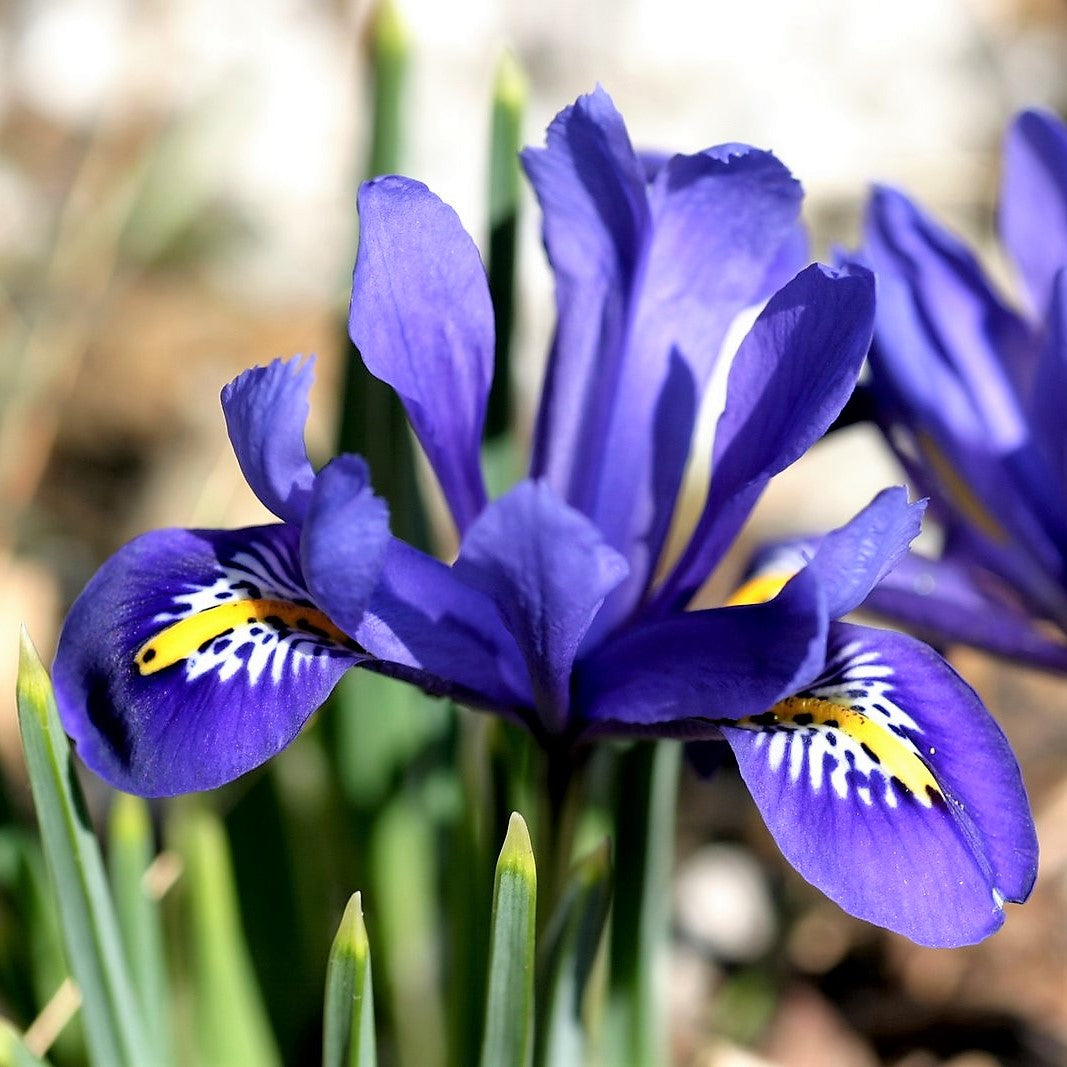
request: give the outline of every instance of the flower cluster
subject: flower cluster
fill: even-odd
[[[484,269],[456,214],[420,183],[401,177],[376,178],[359,191],[360,244],[353,282],[349,328],[369,370],[397,391],[443,491],[460,537],[458,559],[448,565],[394,538],[361,458],[344,455],[313,472],[302,443],[311,364],[282,361],[244,373],[223,391],[222,403],[235,454],[251,488],[281,522],[239,531],[165,530],[138,537],[105,564],[73,607],[62,635],[53,675],[64,722],[88,765],[119,788],[149,795],[205,789],[233,779],[286,746],[348,668],[372,669],[519,723],[558,752],[608,736],[704,739],[729,746],[767,824],[793,866],[850,912],[929,944],[970,943],[1000,926],[1005,901],[1026,898],[1037,870],[1033,825],[1017,766],[1002,733],[966,684],[931,649],[907,636],[836,621],[860,604],[906,553],[922,514],[901,489],[889,489],[790,570],[761,575],[720,608],[686,608],[727,551],[766,484],[824,434],[852,392],[870,341],[875,315],[873,277],[862,267],[807,266],[798,183],[772,154],[735,144],[663,160],[637,155],[609,96],[598,90],[562,112],[523,162],[541,205],[559,309],[527,478],[489,502],[478,455],[492,371],[494,328]],[[697,410],[735,316],[761,302],[764,307],[731,361],[704,508],[678,560],[657,578],[692,439]]]
[[[929,495],[946,534],[943,552],[936,560],[910,554],[872,595],[868,605],[941,640],[958,641],[1067,672],[1067,424],[1062,416],[1067,374],[1067,127],[1050,115],[1030,110],[1018,116],[1007,134],[999,218],[1001,237],[1020,279],[1025,311],[1016,311],[1003,301],[971,252],[900,193],[884,187],[875,191],[869,206],[863,253],[879,277],[876,341],[871,353],[872,393],[881,426],[916,485]]]

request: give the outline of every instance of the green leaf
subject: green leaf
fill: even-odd
[[[514,319],[516,260],[520,191],[519,151],[522,141],[522,122],[529,93],[524,73],[512,53],[505,53],[498,66],[493,96],[490,142],[489,180],[489,247],[487,261],[487,272],[496,325],[494,375],[488,403],[485,434],[487,441],[492,442],[506,436],[511,428],[511,343]]]
[[[0,1067],[47,1067],[46,1062],[35,1055],[27,1048],[18,1032],[7,1020],[0,1018]]]
[[[520,814],[513,812],[497,864],[494,891],[488,988],[485,1025],[481,1056],[481,1067],[525,1067],[532,1063],[534,1020],[534,961],[536,912],[536,868],[528,830]]]
[[[109,865],[120,930],[149,1038],[159,1053],[159,1064],[172,1063],[168,1008],[170,1001],[169,981],[166,968],[162,923],[159,904],[147,891],[145,875],[153,859],[155,851],[152,823],[147,803],[140,798],[119,792],[112,805],[109,823]]]
[[[201,1063],[209,1067],[268,1067],[281,1064],[267,1014],[263,1006],[241,924],[229,848],[223,824],[214,813],[193,800],[174,807],[170,830],[185,867],[181,887],[186,906],[186,928],[190,933],[190,968],[194,1000],[193,1017]]]
[[[372,143],[368,172],[370,176],[399,172],[402,154],[403,112],[410,49],[407,29],[394,0],[382,0],[375,13],[372,31],[372,59],[374,75],[374,119],[372,131]]]
[[[537,986],[539,992],[536,1061],[539,1067],[579,1067],[592,1061],[593,1033],[597,1020],[597,1005],[589,1002],[593,974],[603,954],[601,950],[611,897],[610,841],[605,840],[576,865],[544,938],[543,962]]]
[[[373,995],[369,944],[363,919],[360,892],[350,898],[331,948],[327,969],[323,1037],[323,1067],[376,1067]]]
[[[673,857],[678,778],[682,745],[677,742],[637,743],[621,756],[615,792],[616,878],[611,920],[611,952],[605,1062],[622,1067],[659,1067],[668,1060],[666,1014],[662,983],[656,980],[664,965],[669,929],[669,879]]]
[[[18,716],[34,802],[47,864],[54,884],[69,965],[83,996],[82,1010],[90,1056],[96,1067],[146,1067],[157,1063],[156,1051],[149,1042],[123,951],[100,851],[86,812],[84,798],[76,780],[71,750],[60,723],[50,680],[28,636],[23,629],[17,690]]]

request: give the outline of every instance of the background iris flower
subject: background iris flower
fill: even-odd
[[[1019,771],[1005,739],[973,693],[935,653],[912,638],[834,621],[858,605],[907,549],[922,512],[898,489],[884,492],[797,568],[762,576],[722,608],[684,610],[726,552],[766,484],[824,433],[851,392],[872,336],[873,280],[863,268],[801,270],[800,187],[773,155],[735,144],[665,160],[638,157],[608,96],[599,90],[562,112],[524,163],[544,212],[544,239],[556,278],[558,317],[527,479],[489,502],[478,458],[495,338],[490,299],[478,252],[454,212],[417,181],[391,176],[364,184],[349,329],[369,369],[397,391],[443,490],[460,537],[459,558],[448,566],[392,538],[361,459],[343,455],[314,475],[303,447],[309,365],[280,362],[242,374],[222,395],[231,439],[248,483],[282,523],[240,531],[162,531],[139,538],[104,565],[70,613],[55,663],[55,686],[66,726],[89,765],[120,788],[151,794],[208,788],[253,767],[289,741],[349,665],[368,667],[524,724],[557,759],[595,738],[645,736],[712,739],[728,743],[772,834],[801,873],[854,914],[934,945],[972,942],[998,928],[1005,900],[1023,900],[1035,879],[1037,843]],[[678,561],[656,580],[703,393],[736,313],[770,296],[730,367],[705,506]]]
[[[1014,310],[1002,298],[970,250],[895,189],[877,188],[869,204],[863,255],[879,279],[876,339],[870,358],[872,394],[880,425],[916,485],[931,498],[931,507],[945,528],[944,548],[937,560],[910,554],[872,594],[867,606],[915,626],[932,639],[963,642],[1061,671],[1067,670],[1067,427],[1064,417],[1067,377],[1067,131],[1053,115],[1026,110],[1013,121],[1005,141],[998,229],[1018,277],[1023,308]]]

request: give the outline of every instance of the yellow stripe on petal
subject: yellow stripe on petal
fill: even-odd
[[[142,677],[150,675],[187,659],[195,653],[206,649],[214,640],[245,626],[260,623],[282,630],[299,631],[315,637],[325,638],[347,647],[352,647],[352,640],[321,611],[288,601],[275,599],[245,599],[216,606],[184,618],[168,626],[144,643],[135,655],[134,661]]]
[[[768,712],[744,718],[731,725],[750,730],[772,732],[780,730],[793,731],[808,728],[833,734],[854,744],[888,780],[909,792],[923,806],[931,808],[936,801],[944,801],[944,795],[936,779],[912,742],[894,732],[855,708],[815,696],[792,696],[781,701]]]
[[[974,491],[928,433],[921,431],[916,435],[919,445],[925,459],[949,500],[967,520],[993,542],[1003,544],[1009,540],[1008,535],[1003,527],[987,509]]]

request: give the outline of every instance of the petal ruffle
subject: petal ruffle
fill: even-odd
[[[1025,900],[1036,876],[1037,848],[1032,818],[1018,767],[1003,734],[970,688],[928,647],[903,635],[836,623],[832,628],[826,669],[816,681],[764,714],[721,727],[759,809],[787,859],[810,881],[852,914],[905,935],[922,944],[947,947],[977,942],[1002,925],[1004,902]]]
[[[313,359],[294,358],[287,361],[277,360],[265,367],[256,367],[244,372],[222,390],[221,400],[229,435],[239,464],[248,483],[262,503],[284,522],[300,523],[307,508],[314,476],[304,443],[304,430],[308,415],[308,394],[312,381]]]
[[[1039,318],[1044,316],[1049,306],[1054,278],[1058,270],[1067,264],[1067,129],[1055,116],[1035,110],[1024,111],[1014,120],[1005,139],[1003,180],[999,209],[999,223],[1002,238],[1022,277],[1031,308]]]
[[[739,311],[768,295],[764,287],[788,244],[795,255],[795,224],[802,192],[783,165],[769,154],[735,144],[665,161],[646,188],[644,169],[607,94],[600,89],[563,112],[550,127],[545,150],[527,150],[523,159],[544,211],[544,238],[557,281],[558,322],[536,434],[532,474],[545,477],[566,502],[587,514],[629,562],[632,574],[603,610],[615,621],[625,615],[644,591],[660,553],[684,469],[698,404],[729,325]]]
[[[480,465],[479,450],[493,366],[494,342],[493,313],[484,269],[475,246],[454,211],[419,182],[391,175],[364,183],[359,192],[360,240],[353,280],[349,331],[369,371],[390,385],[401,397],[412,425],[439,480],[459,530],[463,532],[485,504],[486,496]]]
[[[855,384],[873,329],[874,291],[872,275],[861,267],[839,271],[817,264],[805,269],[770,300],[737,351],[727,382],[726,406],[716,428],[710,485],[704,509],[686,550],[653,598],[651,611],[662,612],[682,608],[705,580],[733,540],[770,478],[793,462],[824,433],[843,406]]]
[[[777,597],[766,603],[682,613],[666,619],[626,629],[578,664],[576,702],[586,733],[688,737],[718,736],[717,724],[762,711],[817,672],[825,657],[827,621],[822,593],[815,577],[805,570],[790,581]]]
[[[625,577],[628,568],[623,557],[606,543],[597,529],[584,515],[562,503],[545,481],[524,481],[487,508],[466,533],[454,573],[492,599],[521,650],[529,669],[536,710],[545,729],[559,733],[567,722],[570,699],[570,675],[580,644],[605,597]]]
[[[138,537],[104,564],[71,609],[61,635],[53,675],[62,720],[86,765],[118,788],[143,795],[167,795],[216,787],[261,764],[289,743],[347,669],[366,657],[310,600],[299,565],[299,529],[282,524],[234,531],[162,530]]]

